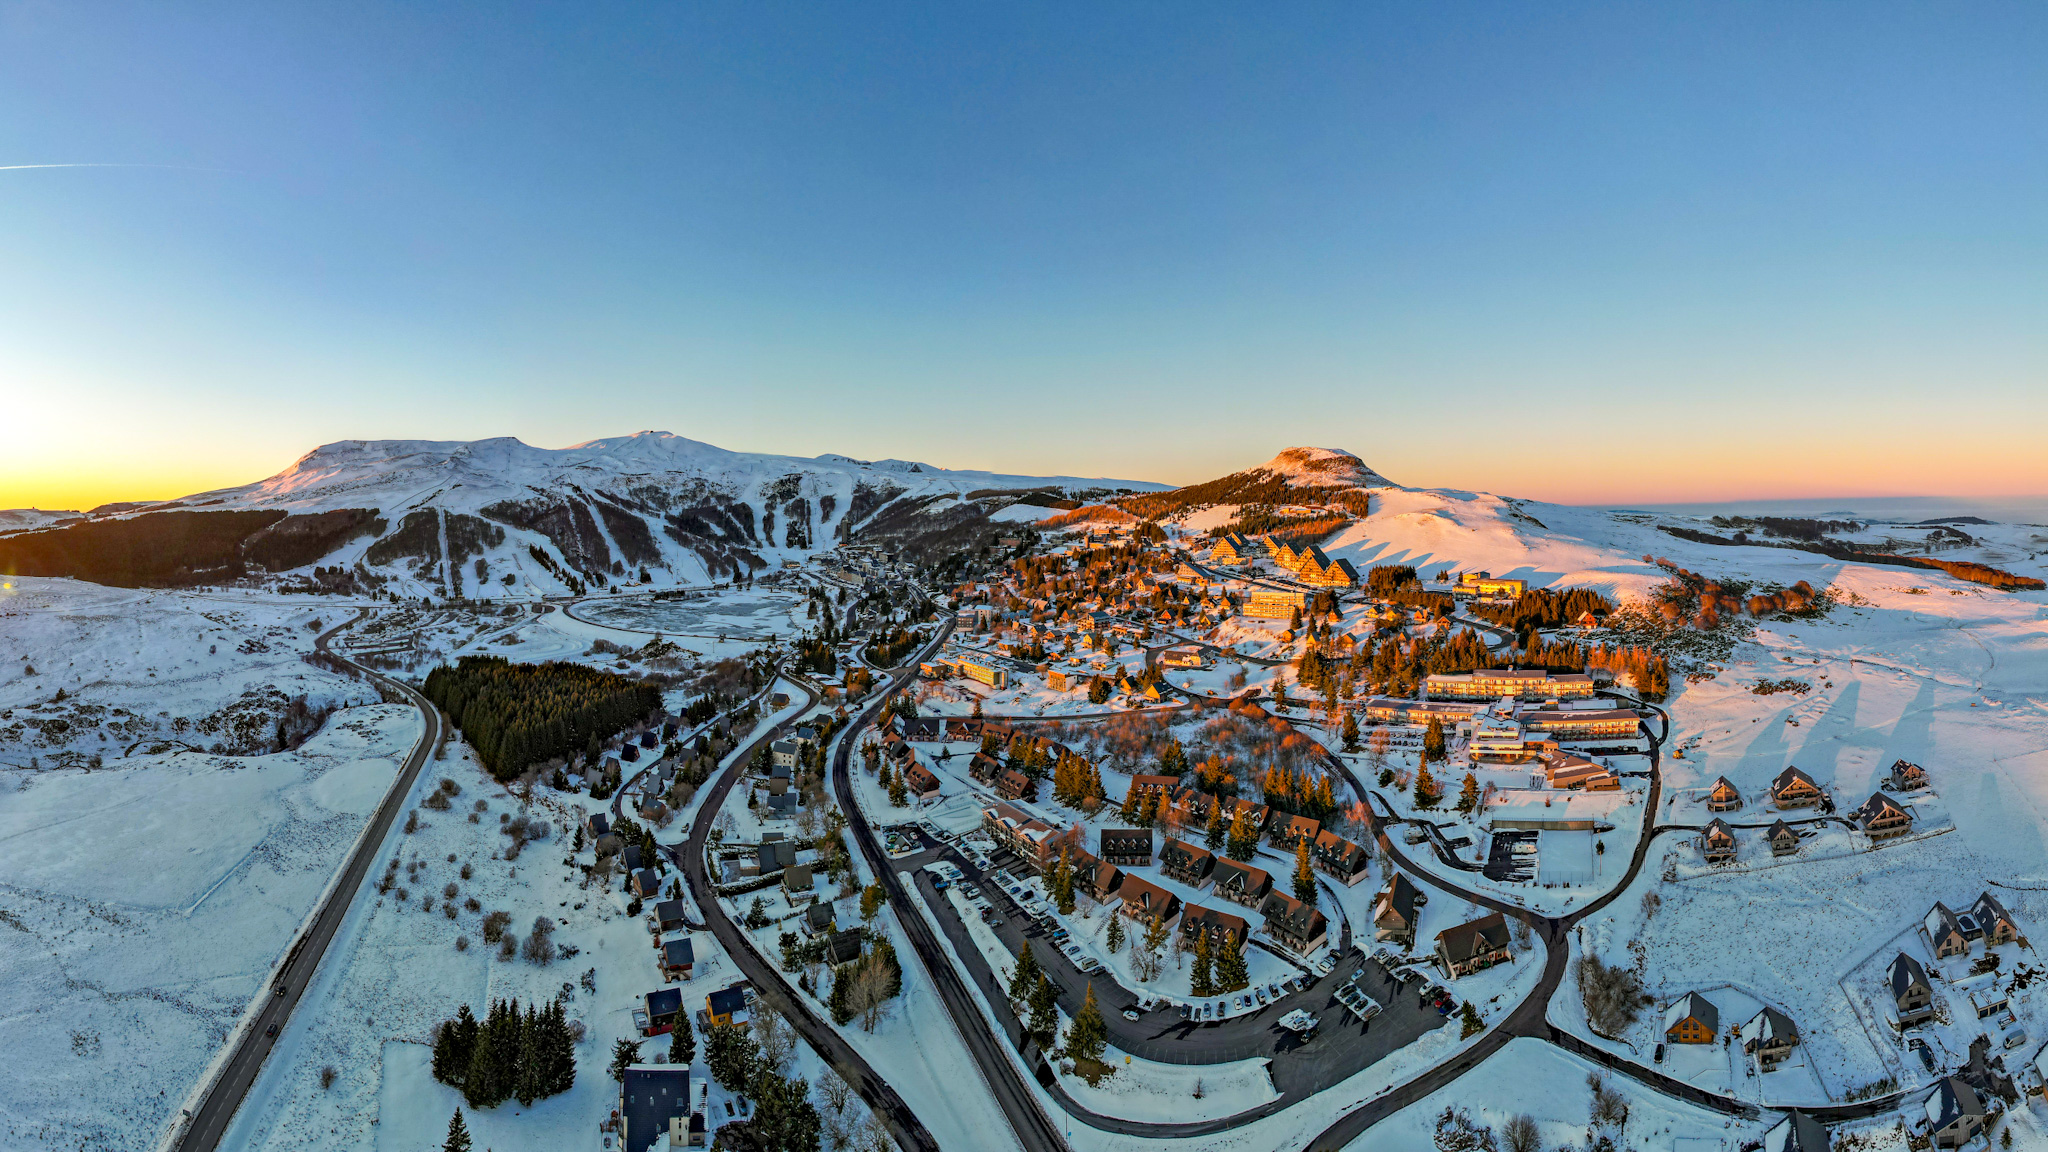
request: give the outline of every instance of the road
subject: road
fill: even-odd
[[[722,947],[762,999],[791,1023],[806,1043],[837,1072],[888,1125],[899,1146],[911,1152],[937,1152],[939,1145],[899,1095],[829,1024],[810,1010],[807,997],[791,989],[776,969],[755,952],[750,938],[724,911],[708,873],[706,854],[710,828],[735,782],[743,776],[754,751],[781,734],[793,719],[765,728],[754,740],[728,758],[728,767],[706,786],[712,791],[700,803],[679,862],[700,912]],[[806,682],[790,678],[808,696],[808,703],[795,714],[799,717],[816,705],[820,697]]]
[[[441,736],[439,710],[408,686],[337,656],[375,683],[415,706],[424,718],[423,731],[371,821],[368,833],[362,837],[310,926],[297,939],[272,984],[273,991],[240,1040],[203,1101],[175,1143],[182,1152],[213,1152],[276,1042],[270,1030],[281,1031],[315,973],[326,950],[376,860],[383,854],[384,842],[413,785]],[[361,615],[320,635],[314,644],[325,652],[332,637],[370,615],[366,608]]]

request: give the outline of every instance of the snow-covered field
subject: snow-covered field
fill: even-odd
[[[0,1084],[1,1143],[17,1146],[139,1148],[152,1142],[245,1010],[346,856],[419,734],[419,715],[408,707],[376,705],[344,710],[295,752],[231,758],[185,752],[110,760],[98,771],[0,771],[0,1042],[10,1068]]]

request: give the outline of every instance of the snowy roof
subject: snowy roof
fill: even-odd
[[[1826,1128],[1810,1115],[1794,1110],[1766,1134],[1764,1140],[1764,1152],[1828,1152],[1831,1146]]]
[[[1939,1130],[1965,1116],[1984,1116],[1985,1109],[1975,1089],[1965,1082],[1955,1077],[1947,1077],[1942,1080],[1926,1103],[1926,1113],[1933,1128]]]
[[[622,1152],[645,1152],[663,1140],[668,1132],[670,1119],[687,1116],[690,1111],[689,1068],[682,1065],[633,1065],[624,1069],[620,1090],[623,1107]]]
[[[1694,992],[1685,995],[1674,1002],[1665,1014],[1664,1027],[1667,1032],[1687,1018],[1697,1019],[1710,1032],[1718,1032],[1718,1010],[1714,1004],[1698,993]]]
[[[1924,970],[1917,960],[1901,952],[1895,957],[1888,974],[1889,985],[1895,999],[1902,997],[1917,984],[1924,988],[1930,988]]]

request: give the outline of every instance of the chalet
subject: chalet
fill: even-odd
[[[1969,953],[1971,940],[1982,935],[1972,918],[1966,927],[1963,919],[1938,900],[1923,921],[1923,932],[1937,960]]]
[[[1994,947],[2019,939],[2020,935],[2016,923],[1998,900],[1985,890],[1971,907],[1971,914],[1987,948]]]
[[[1894,762],[1888,775],[1887,784],[1893,790],[1905,792],[1926,788],[1929,783],[1926,771],[1919,765],[1901,759]]]
[[[657,797],[649,796],[642,799],[638,805],[636,810],[641,819],[650,823],[659,823],[667,816],[667,806]]]
[[[1142,803],[1149,797],[1157,796],[1161,804],[1166,804],[1179,783],[1178,777],[1168,775],[1140,774],[1132,777],[1128,792],[1128,802],[1134,807]]]
[[[1907,834],[1912,829],[1912,817],[1907,810],[1882,792],[1876,792],[1863,804],[1848,814],[1873,841],[1882,842]]]
[[[1395,872],[1376,896],[1372,908],[1375,941],[1393,941],[1405,947],[1412,946],[1421,908],[1427,900],[1403,874]]]
[[[780,833],[764,833],[763,840],[756,850],[759,873],[765,875],[784,869],[796,862],[797,845],[795,841],[783,839]]]
[[[768,797],[767,808],[770,813],[779,816],[794,816],[800,806],[801,798],[799,793],[785,789]]]
[[[793,899],[800,898],[807,900],[811,898],[815,884],[813,870],[811,864],[793,864],[784,869],[781,886],[786,895]]]
[[[1201,668],[1204,663],[1202,652],[1199,648],[1191,645],[1168,648],[1160,654],[1158,662],[1164,667],[1175,668]]]
[[[920,799],[930,799],[938,797],[941,793],[940,781],[928,768],[918,763],[911,763],[903,771],[905,786],[909,794]]]
[[[636,843],[625,847],[621,856],[620,865],[628,874],[638,871],[647,866],[648,862],[640,845]]]
[[[1310,954],[1327,942],[1328,923],[1325,916],[1313,906],[1281,893],[1273,892],[1268,895],[1260,907],[1266,933],[1283,946],[1302,956]]]
[[[692,941],[686,936],[662,941],[659,968],[664,979],[672,982],[690,980],[695,961]]]
[[[1830,1152],[1832,1145],[1827,1129],[1810,1115],[1795,1109],[1786,1114],[1785,1118],[1764,1135],[1763,1152]]]
[[[1117,829],[1103,828],[1099,835],[1099,855],[1102,860],[1121,866],[1143,866],[1151,864],[1153,853],[1151,829]]]
[[[1367,876],[1369,857],[1362,846],[1325,830],[1316,834],[1312,850],[1312,863],[1315,868],[1347,885],[1355,885]]]
[[[675,931],[688,927],[684,901],[677,899],[660,901],[654,908],[654,921],[659,932]]]
[[[1781,809],[1812,807],[1821,803],[1824,794],[1819,785],[1807,774],[1793,766],[1788,766],[1774,779],[1769,789],[1769,795],[1774,804]]]
[[[1796,854],[1799,848],[1799,834],[1783,820],[1777,820],[1766,833],[1766,839],[1774,856],[1783,856]]]
[[[682,1007],[681,989],[667,988],[644,994],[642,998],[642,1010],[644,1021],[641,1026],[642,1036],[662,1035],[672,1031]]]
[[[588,836],[595,840],[604,836],[610,832],[609,820],[606,813],[600,811],[588,814],[585,820],[584,827]]]
[[[797,744],[790,740],[777,740],[772,743],[771,748],[773,766],[794,769],[798,764],[800,750]]]
[[[1753,1057],[1761,1071],[1770,1072],[1790,1056],[1792,1048],[1800,1041],[1797,1030],[1790,1018],[1775,1008],[1767,1006],[1739,1030],[1745,1053]]]
[[[668,1148],[689,1146],[694,1131],[700,1134],[702,1121],[692,1115],[689,1066],[685,1065],[630,1065],[623,1069],[620,1079],[617,1113],[621,1152],[647,1152],[665,1141]]]
[[[1897,954],[1888,971],[1887,982],[1895,1010],[1896,1026],[1902,1030],[1931,1018],[1934,1014],[1931,986],[1923,968],[1914,958],[1902,952]]]
[[[1736,839],[1732,827],[1717,817],[1709,823],[1702,836],[1701,845],[1706,862],[1710,864],[1732,863],[1736,858]]]
[[[1944,1077],[1926,1101],[1925,1112],[1929,1124],[1928,1135],[1934,1148],[1959,1148],[1973,1140],[1984,1130],[1988,1120],[1986,1109],[1976,1089],[1959,1077]]]
[[[1219,955],[1241,947],[1249,931],[1248,922],[1239,916],[1200,905],[1186,905],[1181,915],[1179,932],[1185,948],[1192,949],[1197,936],[1206,937],[1212,954]]]
[[[1674,1002],[1666,1012],[1664,1022],[1664,1033],[1667,1042],[1685,1044],[1709,1044],[1717,1038],[1719,1028],[1718,1011],[1713,1004],[1698,993],[1689,993]]]
[[[997,794],[1007,800],[1030,802],[1035,800],[1037,788],[1037,781],[1025,772],[1015,769],[1005,769],[996,776],[994,783]]]
[[[1176,839],[1167,838],[1159,853],[1160,868],[1165,875],[1186,884],[1198,888],[1207,882],[1216,862],[1214,854],[1204,849]]]
[[[1275,846],[1292,849],[1305,840],[1312,844],[1321,829],[1320,822],[1303,816],[1283,814],[1276,817],[1267,829],[1269,840]]]
[[[1120,908],[1122,914],[1136,921],[1149,922],[1156,919],[1163,923],[1171,923],[1180,913],[1180,899],[1172,893],[1139,877],[1125,875],[1119,889],[1122,901]]]
[[[1227,858],[1216,860],[1212,876],[1214,883],[1214,895],[1245,907],[1258,907],[1272,889],[1272,877],[1263,870]]]
[[[659,894],[660,886],[660,878],[650,869],[641,869],[633,873],[631,881],[631,889],[633,893],[643,899],[651,898]]]
[[[844,964],[860,958],[865,937],[860,929],[849,929],[832,933],[825,938],[824,957],[825,962],[832,965]]]
[[[1120,889],[1124,874],[1120,868],[1083,852],[1076,855],[1070,853],[1070,863],[1073,868],[1077,886],[1088,892],[1099,902],[1105,902]]]
[[[752,999],[749,988],[743,981],[709,993],[706,998],[706,1019],[709,1024],[724,1026],[745,1021],[749,1015],[748,1009]]]
[[[1739,810],[1743,804],[1740,791],[1724,776],[1717,779],[1708,794],[1707,807],[1709,811],[1718,813]]]
[[[834,910],[830,901],[816,901],[807,906],[801,919],[801,926],[806,937],[815,937],[832,931],[836,927]]]
[[[1081,852],[1081,834],[1077,828],[1058,829],[1009,804],[999,804],[983,810],[983,825],[999,845],[1021,858],[1026,864],[1040,871],[1050,867],[1064,849],[1072,854]]]
[[[1509,931],[1503,914],[1496,912],[1487,916],[1441,932],[1436,937],[1435,953],[1439,963],[1450,977],[1457,978],[1510,960]]]
[[[993,786],[997,776],[1004,770],[1001,761],[986,753],[977,751],[972,757],[969,764],[969,774],[971,779],[985,785]]]

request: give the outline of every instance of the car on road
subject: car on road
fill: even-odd
[[[279,1027],[277,1023],[271,1023],[266,1029],[266,1036],[270,1038],[274,1038],[278,1035]]]
[[[1126,1020],[1135,1022],[1141,1020],[1141,1015],[1135,1007],[1128,1007],[1122,1010],[1121,1014]]]

